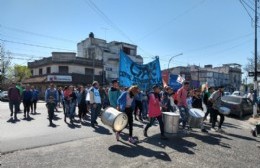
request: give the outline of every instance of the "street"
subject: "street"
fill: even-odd
[[[115,136],[112,130],[107,126],[103,125],[98,118],[99,127],[95,129],[90,126],[90,121],[88,120],[81,125],[77,123],[74,125],[67,125],[63,120],[63,112],[56,112],[57,117],[54,123],[58,126],[54,128],[48,126],[47,114],[44,102],[38,103],[37,115],[31,115],[32,120],[23,120],[23,113],[18,114],[19,121],[15,122],[10,121],[10,114],[7,102],[0,102],[0,125],[1,135],[0,139],[1,165],[3,168],[44,167],[62,168],[66,167],[70,168],[77,167],[158,167],[236,167],[250,167],[254,168],[260,166],[260,150],[257,146],[260,142],[260,137],[254,138],[250,132],[251,124],[234,118],[226,117],[223,128],[227,134],[222,134],[210,131],[207,133],[203,133],[198,129],[193,129],[190,135],[186,135],[179,133],[176,135],[166,135],[170,138],[166,141],[160,139],[159,128],[158,124],[150,128],[148,132],[148,138],[143,137],[143,128],[145,124],[138,121],[134,121],[134,136],[140,140],[136,145],[130,144],[127,140],[128,129],[123,130],[119,143],[115,140]],[[210,126],[207,121],[206,127],[209,131]]]

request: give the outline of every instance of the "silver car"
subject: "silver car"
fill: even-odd
[[[8,91],[2,91],[0,94],[0,100],[3,101],[9,101],[8,96]]]

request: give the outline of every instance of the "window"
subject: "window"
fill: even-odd
[[[85,75],[92,75],[94,73],[92,68],[85,68]]]
[[[33,77],[33,70],[31,70],[31,74]]]
[[[70,73],[69,72],[69,70],[68,66],[59,66],[59,73],[66,74]]]
[[[51,74],[51,67],[47,67],[46,72],[47,74]]]
[[[40,68],[39,71],[39,75],[42,75],[42,68]]]
[[[123,48],[124,53],[125,53],[129,55],[130,55],[130,48],[124,47]]]

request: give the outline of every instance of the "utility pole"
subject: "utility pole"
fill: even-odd
[[[258,70],[257,65],[257,21],[258,23],[257,11],[258,3],[257,5],[258,0],[255,0],[255,47],[254,45],[255,49],[255,66],[254,81],[254,102],[253,113],[253,117],[256,117],[257,115],[257,101],[256,103],[257,95],[257,70]]]

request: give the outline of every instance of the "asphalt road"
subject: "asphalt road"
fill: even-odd
[[[56,128],[48,127],[48,123],[46,111],[43,103],[39,104],[38,115],[33,115],[31,121],[23,120],[23,115],[19,114],[19,121],[15,123],[10,122],[9,112],[7,104],[0,102],[0,127],[1,135],[0,139],[1,163],[2,167],[18,168],[29,167],[45,167],[62,168],[66,167],[71,168],[76,167],[138,167],[204,167],[242,167],[240,168],[250,167],[255,168],[260,166],[260,149],[255,145],[260,144],[260,138],[255,138],[250,135],[250,125],[243,121],[227,117],[223,128],[228,134],[221,134],[211,131],[207,134],[201,133],[199,129],[193,129],[192,133],[188,135],[180,133],[176,135],[168,135],[169,139],[165,142],[159,138],[159,126],[152,127],[148,132],[149,138],[145,138],[142,133],[144,124],[135,120],[134,129],[134,135],[140,140],[136,145],[130,144],[127,140],[127,136],[128,130],[124,130],[120,141],[116,142],[114,134],[109,127],[102,125],[99,120],[100,126],[96,129],[91,128],[88,119],[83,126],[78,123],[74,126],[68,125],[63,122],[63,113],[57,113]]]

